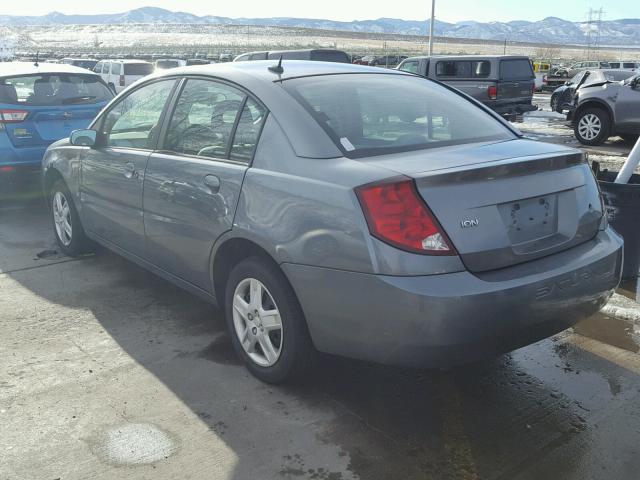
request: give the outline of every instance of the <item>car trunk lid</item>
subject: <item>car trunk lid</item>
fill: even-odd
[[[478,272],[498,269],[555,253],[593,238],[597,233],[602,217],[602,209],[596,183],[581,153],[573,150],[522,140],[494,144],[477,144],[410,153],[409,155],[373,162],[414,179],[418,191],[440,223],[469,271]],[[420,155],[423,168],[418,168]],[[424,165],[435,167],[425,171]]]

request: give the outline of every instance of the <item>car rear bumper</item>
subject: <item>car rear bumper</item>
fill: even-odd
[[[22,168],[39,168],[47,146],[29,147],[24,147],[16,148],[11,145],[9,140],[4,134],[4,140],[2,137],[4,132],[0,132],[0,166]]]
[[[283,267],[300,300],[314,344],[320,351],[379,363],[423,367],[447,366],[466,363],[515,349],[547,337],[565,329],[597,311],[607,302],[620,280],[622,257],[622,239],[609,228],[588,242],[560,253],[512,267],[476,275],[466,271],[440,275],[408,277],[398,277],[358,273],[285,263]]]

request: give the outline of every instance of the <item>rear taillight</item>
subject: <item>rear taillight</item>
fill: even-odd
[[[125,77],[124,75],[120,75],[119,80],[119,86],[125,87]]]
[[[498,91],[497,86],[493,86],[493,85],[488,87],[488,95],[491,100],[495,100],[497,99]]]
[[[401,249],[423,254],[438,255],[454,255],[455,251],[444,231],[418,193],[413,180],[400,180],[366,185],[356,188],[356,193],[364,213],[371,235],[389,244]]]
[[[0,109],[0,123],[18,123],[24,121],[28,115],[28,111],[21,110],[5,109]]]

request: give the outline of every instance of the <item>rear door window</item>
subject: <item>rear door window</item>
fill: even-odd
[[[154,68],[152,64],[142,63],[125,63],[124,66],[124,75],[132,75],[143,76],[148,75],[152,73]]]
[[[245,163],[249,163],[252,159],[266,115],[266,110],[252,98],[248,98],[238,122],[230,154],[231,159]]]
[[[197,80],[189,79],[181,93],[173,113],[166,136],[163,149],[169,151],[181,154],[215,158],[227,158],[236,121],[245,99],[245,94],[236,88],[217,82],[206,80]]]
[[[515,80],[528,80],[534,77],[531,64],[529,60],[524,58],[522,59],[502,60],[500,63],[500,76],[502,80],[512,81]]]
[[[34,75],[3,78],[0,83],[10,86],[9,88],[15,89],[16,97],[15,101],[10,103],[39,106],[56,106],[69,105],[92,104],[109,101],[113,96],[106,85],[96,75],[60,74],[49,74],[47,75]]]

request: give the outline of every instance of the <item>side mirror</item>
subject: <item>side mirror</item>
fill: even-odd
[[[95,146],[97,137],[97,133],[95,130],[85,129],[81,129],[72,131],[70,137],[70,143],[75,146],[86,146],[91,147]]]

